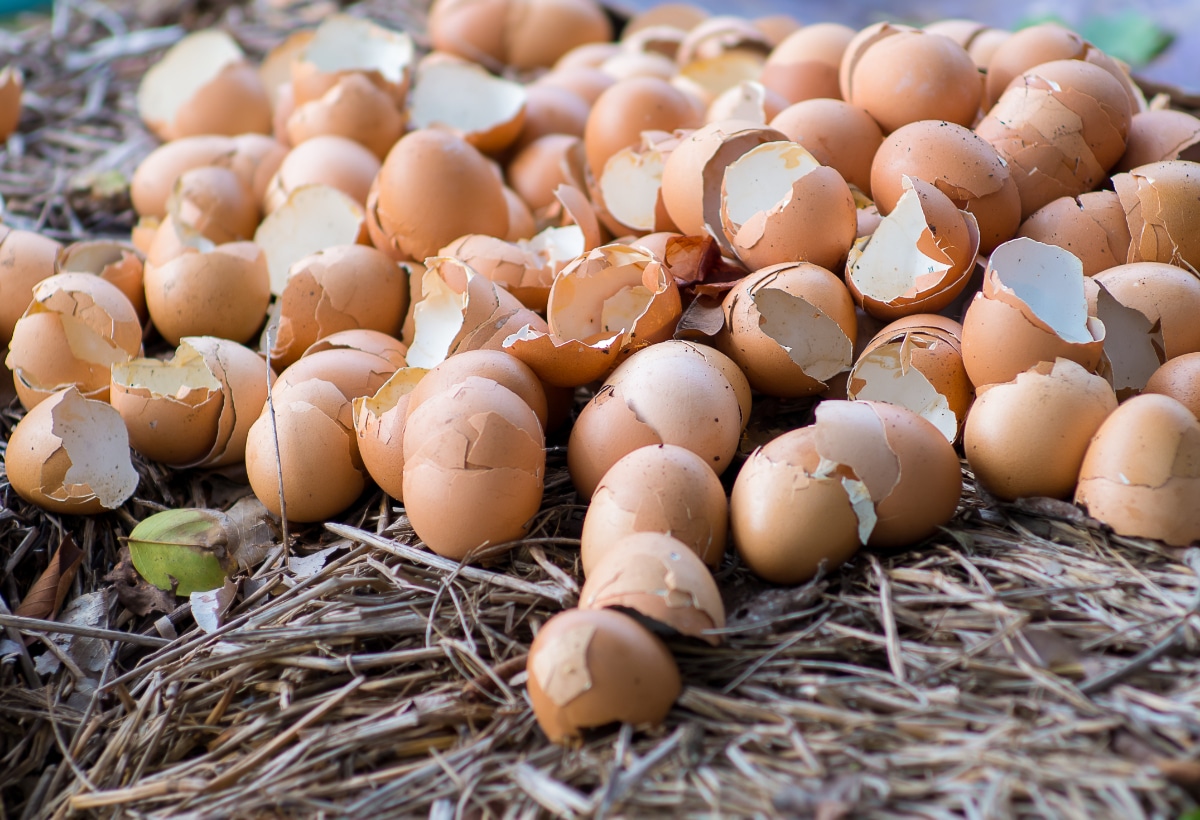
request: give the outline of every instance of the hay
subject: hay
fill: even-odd
[[[580,517],[559,445],[550,450],[546,502],[532,538],[488,566],[462,567],[421,550],[402,510],[376,491],[337,523],[300,529],[292,555],[278,550],[240,588],[222,626],[206,633],[185,605],[139,618],[122,606],[104,578],[119,558],[119,539],[145,514],[175,506],[225,506],[243,489],[220,476],[176,472],[142,462],[142,494],[122,511],[91,520],[58,518],[25,504],[0,483],[0,598],[19,602],[67,532],[87,554],[66,598],[99,608],[99,623],[61,624],[0,613],[0,625],[19,648],[0,669],[0,818],[91,816],[189,817],[394,816],[670,816],[1176,818],[1195,807],[1200,787],[1200,588],[1198,555],[1107,533],[1068,504],[1039,500],[1010,505],[983,498],[964,468],[964,503],[949,528],[921,547],[900,554],[861,553],[841,570],[800,588],[762,585],[730,557],[718,575],[730,615],[724,646],[674,641],[686,687],[664,727],[649,733],[622,727],[593,732],[578,749],[546,744],[524,698],[524,660],[535,629],[578,596]],[[28,71],[31,93],[22,129],[0,161],[0,191],[9,203],[8,223],[66,239],[127,234],[133,219],[121,182],[153,144],[133,116],[132,91],[151,54],[183,30],[151,5],[59,3],[54,19],[1,43]],[[179,12],[186,26],[220,20],[258,54],[293,26],[310,24],[333,7],[319,4],[214,8],[192,3]],[[420,10],[380,2],[360,10],[393,25],[420,26]],[[777,424],[777,403],[763,402],[761,424]],[[20,414],[14,405],[0,415],[5,437]]]

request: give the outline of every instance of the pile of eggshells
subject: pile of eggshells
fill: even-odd
[[[187,35],[144,75],[137,102],[146,126],[164,140],[131,179],[138,221],[130,242],[57,243],[23,231],[0,229],[0,333],[25,415],[7,444],[7,478],[22,497],[59,513],[95,513],[123,505],[139,484],[127,449],[175,468],[244,468],[254,492],[271,511],[302,523],[337,517],[373,482],[398,501],[429,549],[465,561],[494,556],[533,531],[543,499],[547,435],[567,423],[578,387],[590,389],[568,435],[567,464],[585,513],[580,606],[542,624],[529,655],[528,691],[540,724],[555,742],[609,721],[660,722],[681,688],[665,634],[719,643],[725,616],[714,577],[730,535],[741,561],[765,580],[793,585],[835,568],[862,548],[899,549],[931,536],[954,515],[962,492],[959,451],[982,489],[998,498],[1071,497],[1116,532],[1184,546],[1200,536],[1200,119],[1145,99],[1122,65],[1065,28],[1044,24],[1012,34],[965,21],[864,28],[715,16],[678,4],[634,17],[618,42],[594,0],[436,0],[428,20],[433,52],[420,57],[409,35],[345,14],[288,37],[257,66],[219,29]],[[724,486],[757,397],[821,397],[813,422],[757,447]],[[142,341],[161,337],[175,352],[144,359]]]

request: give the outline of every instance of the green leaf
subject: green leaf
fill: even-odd
[[[1064,18],[1051,12],[1046,13],[1032,14],[1023,17],[1017,21],[1011,30],[1016,31],[1023,29],[1046,23],[1054,23],[1070,29],[1071,26]]]
[[[1136,67],[1146,64],[1170,45],[1174,38],[1173,34],[1163,29],[1150,17],[1133,9],[1127,9],[1119,13],[1092,17],[1085,21],[1079,32],[1084,38],[1108,54]]]
[[[160,589],[173,590],[177,595],[187,596],[194,592],[216,589],[224,584],[229,566],[229,517],[220,511],[204,509],[180,509],[157,513],[138,524],[128,538],[131,559],[139,574],[147,581]]]
[[[1178,820],[1200,820],[1200,809],[1192,809],[1179,816]]]

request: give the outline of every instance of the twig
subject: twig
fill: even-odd
[[[0,626],[30,633],[58,633],[154,647],[160,647],[172,643],[168,639],[102,628],[77,625],[7,614],[0,614]]]

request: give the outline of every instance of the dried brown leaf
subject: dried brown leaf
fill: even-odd
[[[46,568],[17,608],[14,614],[18,616],[42,619],[53,619],[60,610],[84,556],[69,534],[64,534],[62,542]]]

